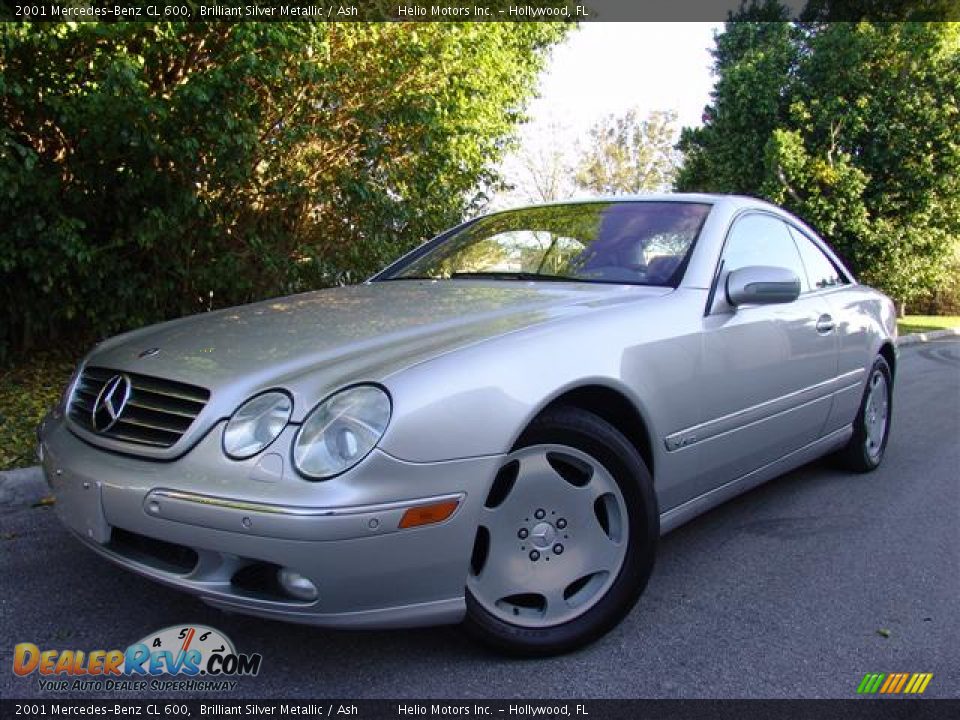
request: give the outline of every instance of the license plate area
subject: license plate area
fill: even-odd
[[[102,544],[109,542],[111,534],[111,529],[105,518],[102,502],[101,486],[99,482],[72,474],[63,469],[59,475],[48,470],[48,477],[56,499],[55,510],[61,521],[70,528],[89,540]]]

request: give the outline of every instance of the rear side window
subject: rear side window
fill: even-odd
[[[805,270],[808,282],[807,290],[814,291],[846,284],[846,280],[833,263],[808,237],[794,228],[789,228],[800,254]]]
[[[789,269],[802,279],[805,275],[803,265],[796,246],[785,223],[771,216],[760,214],[751,214],[737,219],[728,236],[723,258],[725,271],[731,271],[750,266],[771,266]]]

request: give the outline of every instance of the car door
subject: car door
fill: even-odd
[[[870,356],[872,336],[862,317],[862,295],[846,275],[821,248],[816,241],[794,226],[789,227],[800,253],[808,277],[809,292],[818,294],[827,303],[837,338],[838,367],[831,409],[823,430],[825,435],[851,423],[859,409],[865,373],[864,359]]]
[[[703,347],[704,369],[701,388],[702,422],[687,439],[700,447],[699,493],[707,491],[775,461],[819,438],[831,407],[831,383],[837,368],[836,339],[826,300],[817,293],[811,292],[799,253],[786,224],[775,215],[751,211],[735,219],[726,237],[715,293],[703,322]],[[736,269],[757,265],[783,267],[793,271],[801,282],[801,296],[789,303],[733,307],[726,299],[725,289],[727,274]]]

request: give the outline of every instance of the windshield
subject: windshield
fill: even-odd
[[[402,263],[382,274],[377,280],[485,278],[512,280],[549,280],[675,286],[685,261],[711,208],[709,204],[681,202],[639,201],[629,202],[586,203],[529,208],[495,214],[475,221],[438,242],[429,244]]]

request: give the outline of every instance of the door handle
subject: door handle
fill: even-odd
[[[825,314],[819,317],[816,324],[816,329],[819,334],[828,334],[834,329],[836,325],[831,315]]]

